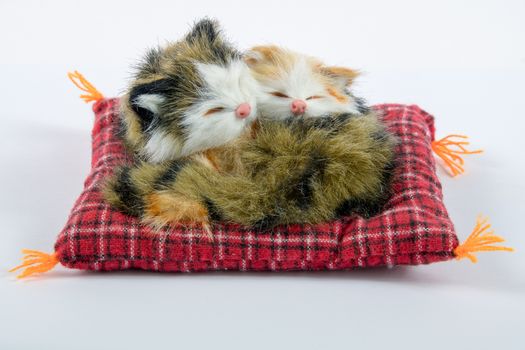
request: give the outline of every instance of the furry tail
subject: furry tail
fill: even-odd
[[[144,204],[140,193],[138,187],[133,180],[132,173],[132,168],[129,166],[122,166],[116,170],[113,176],[108,179],[103,186],[102,193],[105,200],[112,206],[128,215],[135,216],[141,216],[143,212]]]
[[[158,228],[173,224],[202,224],[207,227],[209,214],[202,196],[203,190],[199,188],[195,182],[195,169],[204,169],[203,165],[196,161],[178,160],[156,164],[143,162],[132,166],[125,166],[118,168],[114,175],[104,185],[102,192],[104,197],[112,206],[129,215],[139,217],[145,223]]]
[[[145,162],[140,162],[132,166],[122,166],[117,168],[113,175],[105,183],[102,188],[102,193],[105,200],[109,202],[112,206],[129,215],[142,217],[147,206],[146,198],[157,189],[162,189],[165,184],[170,182],[184,165],[182,161],[177,162],[167,162],[160,164],[153,164]]]

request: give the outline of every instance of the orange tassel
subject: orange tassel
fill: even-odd
[[[22,268],[25,269],[16,278],[24,278],[34,274],[47,272],[55,267],[59,262],[56,253],[49,254],[42,252],[34,250],[23,249],[22,252],[24,255],[22,264],[8,271],[13,272]]]
[[[470,144],[468,141],[454,140],[451,138],[457,138],[465,140],[469,137],[462,135],[449,135],[439,140],[433,141],[431,145],[435,154],[443,160],[445,164],[449,169],[450,174],[454,176],[465,173],[463,167],[464,161],[461,155],[474,154],[478,154],[484,152],[481,150],[469,151],[464,147]]]
[[[502,237],[495,235],[493,230],[488,231],[492,226],[488,223],[488,219],[478,216],[476,225],[469,237],[465,241],[465,242],[454,249],[454,254],[458,260],[463,258],[467,258],[471,260],[471,262],[476,263],[478,258],[472,253],[483,251],[507,251],[511,252],[515,249],[507,247],[490,245],[494,243],[500,243],[505,241]]]
[[[74,73],[68,72],[68,76],[75,86],[81,90],[87,93],[79,96],[87,103],[94,101],[98,101],[104,98],[104,96],[88,81],[84,77],[84,76],[77,71],[72,72]]]

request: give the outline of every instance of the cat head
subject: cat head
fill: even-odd
[[[216,21],[205,19],[196,23],[187,35],[181,40],[162,48],[151,50],[139,67],[134,81],[128,92],[122,99],[122,115],[125,139],[134,151],[147,161],[156,162],[184,157],[211,148],[218,147],[233,140],[242,134],[253,121],[257,112],[257,97],[261,89],[238,51],[225,40]]]
[[[265,117],[280,119],[292,116],[319,117],[334,113],[360,113],[365,109],[363,101],[355,97],[349,92],[349,88],[359,73],[354,70],[342,67],[327,66],[315,58],[297,53],[287,49],[276,46],[258,46],[251,49],[244,54],[244,60],[251,69],[254,76],[261,85],[265,96],[259,102],[259,110]]]

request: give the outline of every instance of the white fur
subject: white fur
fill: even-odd
[[[149,161],[154,163],[158,163],[170,159],[174,159],[179,157],[182,147],[179,141],[178,141],[169,135],[160,130],[154,132],[145,145],[144,152]]]
[[[187,128],[188,134],[181,151],[181,156],[186,156],[206,149],[220,146],[239,137],[246,127],[252,123],[257,113],[257,97],[260,93],[260,86],[252,76],[246,64],[240,60],[235,60],[227,66],[222,66],[211,64],[196,63],[199,72],[206,85],[206,90],[200,98],[201,100],[193,106],[185,113],[182,124]],[[241,103],[249,103],[252,111],[248,117],[241,119],[235,116],[235,110]],[[205,115],[207,111],[221,106],[225,110],[208,115]]]
[[[164,160],[176,158],[181,149],[180,143],[169,135],[160,130],[155,130],[146,143],[143,153],[149,161],[156,163],[164,161]],[[159,105],[166,100],[164,96],[157,94],[144,94],[137,97],[134,102],[141,107],[147,109],[156,114],[159,112]]]
[[[149,110],[155,114],[159,113],[159,106],[165,99],[162,95],[156,94],[142,94],[136,98],[134,102],[141,107]]]
[[[283,119],[292,115],[290,108],[292,101],[296,99],[304,100],[308,105],[303,117],[321,117],[329,113],[340,113],[344,112],[353,113],[358,113],[357,105],[352,97],[348,95],[348,102],[342,103],[328,93],[322,81],[319,80],[305,57],[299,55],[291,70],[287,71],[283,71],[282,78],[273,80],[267,79],[261,84],[266,96],[264,100],[259,101],[259,109],[262,115],[267,118]],[[280,92],[290,97],[289,98],[277,97],[270,94],[273,92]],[[308,100],[311,96],[321,96],[321,98]]]

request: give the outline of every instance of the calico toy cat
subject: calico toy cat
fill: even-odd
[[[257,95],[260,89],[240,53],[225,40],[216,21],[204,19],[195,24],[185,38],[164,48],[153,49],[147,54],[145,59],[138,67],[138,71],[128,91],[121,99],[121,134],[129,150],[140,159],[154,163],[181,158],[221,146],[238,137],[252,124],[257,113]]]
[[[131,86],[121,100],[121,126],[120,135],[128,149],[138,163],[160,164],[174,160],[194,162],[215,170],[233,171],[237,164],[235,147],[227,147],[228,143],[232,142],[245,133],[249,133],[257,114],[257,96],[260,92],[260,88],[243,59],[240,52],[225,40],[217,22],[209,19],[203,19],[195,24],[183,39],[165,47],[151,50],[140,65]],[[131,203],[127,203],[126,199],[133,198],[127,187],[126,169],[117,170],[120,176],[110,178],[103,188],[103,195],[109,203],[129,214],[136,214]],[[183,216],[193,217],[204,210],[200,204],[184,198]]]

